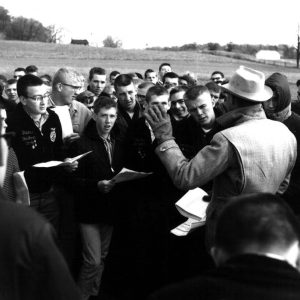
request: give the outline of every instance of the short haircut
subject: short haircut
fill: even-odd
[[[219,85],[214,82],[211,81],[211,82],[206,83],[205,86],[209,89],[207,90],[212,91],[216,93],[221,93],[222,89]]]
[[[138,78],[143,80],[143,77],[141,73],[137,72],[135,72],[135,73]]]
[[[299,241],[299,224],[297,219],[288,205],[277,196],[269,193],[256,193],[232,198],[224,207],[217,220],[215,235],[215,246],[220,248],[233,255],[241,253],[247,249],[247,246],[254,245],[264,252],[274,247],[284,251],[296,241]]]
[[[115,91],[118,92],[117,89],[117,87],[122,86],[122,87],[130,85],[132,82],[133,84],[133,80],[131,76],[127,74],[121,74],[115,79],[114,83]]]
[[[296,86],[299,87],[300,85],[300,78],[298,81],[297,79]]]
[[[131,72],[129,73],[125,73],[128,75],[133,79],[138,79],[138,77],[136,73],[135,72]]]
[[[146,95],[146,99],[145,99],[148,104],[151,100],[152,96],[156,96],[169,95],[169,94],[168,90],[164,87],[159,85],[155,85],[151,87],[150,87],[147,92]]]
[[[152,73],[156,72],[152,69],[147,69],[144,74],[144,76],[145,80],[148,74],[148,73]]]
[[[16,84],[18,82],[17,79],[12,78],[12,79],[7,80],[6,84],[9,85]]]
[[[17,91],[19,98],[20,96],[27,97],[27,88],[33,86],[40,86],[44,84],[44,82],[38,77],[34,75],[30,74],[26,74],[19,79],[17,83]]]
[[[155,84],[151,82],[147,81],[145,81],[143,82],[138,85],[138,89],[140,89],[150,87],[155,86]]]
[[[106,73],[105,69],[98,67],[92,67],[94,68],[90,69],[89,74],[89,80],[93,80],[92,79],[94,75],[94,74],[101,75],[106,75]]]
[[[162,81],[163,81],[164,84],[166,78],[173,78],[171,79],[175,78],[179,78],[179,75],[174,72],[167,72],[163,77]]]
[[[96,100],[93,105],[93,110],[96,115],[100,110],[102,108],[110,109],[111,108],[116,108],[117,110],[117,102],[113,99],[108,96],[106,96],[100,95]]]
[[[168,63],[162,63],[159,67],[159,71],[161,71],[161,69],[165,66],[169,66],[171,69],[171,65]]]
[[[46,83],[45,81],[44,83],[49,86],[51,86],[52,82],[52,78],[49,74],[45,74],[39,77],[42,78],[40,79],[44,78],[49,82]]]
[[[185,94],[185,99],[188,100],[193,101],[197,99],[200,95],[206,92],[209,93],[209,91],[207,87],[202,85],[197,85],[189,88],[188,89]]]
[[[116,76],[120,74],[120,72],[115,70],[111,72],[109,76],[110,79],[112,76]]]
[[[176,93],[184,91],[185,93],[188,89],[188,87],[186,86],[177,86],[173,88],[170,92],[170,97],[171,99],[172,95],[176,94]]]
[[[26,73],[38,72],[38,68],[34,65],[30,65],[26,67],[25,70]]]
[[[21,71],[25,73],[26,73],[26,72],[25,68],[21,67],[19,67],[15,69],[14,72],[21,72]]]
[[[7,82],[7,79],[4,75],[0,74],[0,95],[1,95],[4,89]]]
[[[211,74],[211,78],[213,75],[220,74],[223,79],[225,77],[223,73],[220,71],[215,71]]]
[[[7,82],[7,80],[6,76],[5,76],[1,74],[0,75],[0,80],[6,82]]]
[[[74,78],[75,77],[78,81],[78,79],[80,75],[75,69],[71,68],[61,68],[54,74],[52,82],[52,87],[55,88],[55,85],[59,83],[64,82],[65,78],[69,76],[70,77]]]
[[[187,81],[188,86],[192,86],[196,84],[195,81],[195,79],[190,76],[186,74],[181,76],[178,78],[186,81]]]
[[[52,77],[48,74],[44,74],[39,77],[41,78],[45,78],[50,82],[52,82]]]

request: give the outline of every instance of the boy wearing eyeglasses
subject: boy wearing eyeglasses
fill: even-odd
[[[62,131],[60,122],[58,116],[52,111],[47,108],[49,95],[47,91],[47,88],[39,77],[29,74],[19,79],[17,89],[20,101],[15,110],[7,119],[8,131],[12,131],[16,134],[12,139],[11,144],[17,156],[21,170],[25,170],[24,174],[30,195],[30,206],[34,208],[50,221],[57,230],[58,224],[59,208],[52,189],[53,184],[56,178],[62,178],[65,171],[74,171],[77,167],[78,162],[69,163],[64,167],[38,168],[33,166],[38,163],[56,160],[63,160],[62,143]]]

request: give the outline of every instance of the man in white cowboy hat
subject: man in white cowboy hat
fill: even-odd
[[[226,197],[250,193],[261,192],[277,193],[288,179],[296,159],[296,140],[289,130],[279,122],[275,122],[267,119],[261,103],[270,99],[273,94],[272,90],[264,85],[265,77],[263,73],[246,67],[241,66],[234,74],[228,84],[223,86],[227,94],[226,107],[229,111],[216,120],[223,130],[215,134],[209,145],[205,147],[190,161],[185,158],[172,136],[172,128],[167,114],[159,107],[153,107],[148,110],[146,117],[152,128],[158,143],[155,151],[166,168],[175,185],[180,188],[187,190],[202,186],[210,180],[213,180],[212,198],[208,207],[207,214],[208,223],[215,218],[226,201]]]

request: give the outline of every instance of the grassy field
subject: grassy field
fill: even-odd
[[[300,77],[300,70],[293,67],[288,67],[264,64],[246,60],[195,52],[175,52],[144,50],[131,50],[104,48],[100,48],[77,45],[63,45],[31,42],[9,41],[0,41],[0,74],[4,74],[8,77],[12,77],[13,71],[16,67],[26,67],[27,65],[34,64],[38,66],[41,74],[46,73],[52,75],[59,67],[73,67],[85,75],[87,75],[90,68],[97,66],[105,68],[109,72],[116,69],[122,72],[139,72],[143,74],[146,69],[151,68],[157,71],[159,66],[162,62],[169,62],[176,73],[181,74],[187,71],[195,73],[200,83],[204,83],[210,78],[210,74],[216,70],[220,70],[229,78],[238,66],[243,65],[262,71],[268,76],[275,72],[280,72],[286,75],[289,81],[294,99],[296,91],[295,83]]]

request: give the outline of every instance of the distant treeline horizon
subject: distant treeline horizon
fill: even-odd
[[[181,46],[161,47],[157,46],[153,47],[147,47],[146,50],[172,51],[221,51],[238,53],[245,54],[253,56],[260,50],[274,50],[279,52],[283,58],[291,59],[295,59],[297,54],[297,48],[289,46],[285,44],[275,45],[250,44],[237,44],[230,42],[225,45],[221,45],[218,43],[212,42],[204,44],[191,43],[185,44]]]

